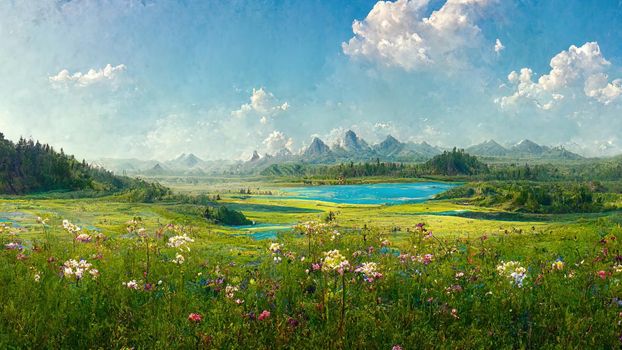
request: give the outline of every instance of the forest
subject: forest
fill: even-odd
[[[169,194],[170,190],[158,184],[145,181],[140,179],[118,176],[104,169],[87,164],[85,160],[79,161],[73,156],[65,154],[63,150],[57,151],[51,146],[35,141],[22,138],[16,143],[7,139],[0,132],[0,193],[12,195],[47,193],[54,191],[67,192],[58,196],[82,197],[98,195],[119,194],[118,198],[133,202],[150,202],[160,199]]]

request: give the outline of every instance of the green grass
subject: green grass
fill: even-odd
[[[552,215],[532,221],[494,221],[495,210],[441,201],[389,206],[336,204],[266,196],[250,196],[244,200],[219,183],[223,204],[233,204],[251,219],[261,223],[288,224],[322,219],[328,211],[336,212],[335,226],[322,234],[304,237],[294,232],[279,234],[280,252],[268,251],[271,241],[254,241],[233,228],[211,225],[200,216],[201,207],[176,203],[128,204],[105,198],[67,200],[30,198],[0,200],[0,218],[10,218],[18,228],[0,233],[1,246],[13,242],[23,244],[24,250],[0,250],[0,348],[266,348],[360,348],[389,349],[398,344],[405,348],[545,348],[558,349],[617,348],[620,344],[622,309],[615,298],[622,298],[621,274],[614,269],[621,248],[622,220],[618,213],[583,215]],[[62,276],[61,266],[69,259],[85,259],[100,271],[97,279],[86,277],[79,281]],[[352,267],[342,275],[334,271],[313,271],[312,263],[322,263],[323,253],[337,248]],[[496,270],[501,261],[517,261],[528,270],[521,289]],[[63,218],[77,224],[94,237],[99,231],[106,237],[80,244],[60,226]],[[383,276],[370,283],[354,270],[364,262],[375,262]],[[184,232],[195,241],[182,250],[167,246],[167,239]],[[437,214],[463,209],[493,217],[492,221]],[[127,233],[127,222],[141,216],[147,237]],[[434,233],[428,238],[414,226],[421,221]],[[137,279],[139,290],[129,289],[121,283]],[[196,323],[188,320],[189,313],[200,313],[203,321]],[[181,253],[186,261],[179,266],[170,261]],[[562,271],[551,268],[558,258],[565,262]],[[278,186],[254,183],[255,187],[278,190]],[[50,219],[46,227],[36,222],[38,216]],[[435,256],[429,264],[421,262],[425,253]],[[213,188],[204,187],[192,191],[215,193]],[[238,288],[228,298],[226,286]],[[270,316],[259,321],[261,312],[270,311]],[[333,228],[341,233],[333,238]],[[604,279],[596,273],[604,270]]]

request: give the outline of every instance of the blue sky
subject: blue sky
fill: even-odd
[[[133,157],[166,159],[188,151],[206,159],[245,158],[255,149],[265,154],[285,147],[298,151],[316,134],[332,142],[348,128],[375,143],[390,133],[404,141],[424,141],[443,146],[466,146],[492,138],[507,144],[526,138],[545,144],[562,145],[588,155],[603,155],[621,152],[622,144],[622,40],[622,2],[614,1],[401,0],[393,2],[339,0],[271,1],[49,0],[31,1],[6,0],[0,3],[0,130],[10,138],[33,137],[91,160],[100,157]]]

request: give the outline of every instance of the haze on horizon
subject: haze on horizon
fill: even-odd
[[[591,157],[622,153],[622,30],[622,2],[610,1],[397,0],[393,1],[348,0],[283,2],[279,1],[39,0],[0,2],[0,131],[10,138],[32,137],[89,160],[101,157],[170,159],[182,153],[193,153],[204,159],[246,158],[255,150],[271,154],[285,147],[297,152],[317,135],[331,144],[349,128],[373,144],[390,134],[402,141],[427,142],[434,145],[466,147],[492,138],[504,144],[529,139],[541,144],[558,145]]]

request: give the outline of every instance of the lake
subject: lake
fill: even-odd
[[[418,182],[416,183],[394,183],[372,184],[350,185],[330,185],[316,186],[294,187],[283,188],[282,190],[288,193],[290,198],[323,201],[342,204],[396,204],[418,202],[422,202],[432,198],[436,195],[456,186],[456,184],[437,182]]]
[[[271,198],[290,198],[322,201],[343,204],[369,204],[373,205],[390,204],[411,203],[422,202],[432,198],[436,195],[456,186],[456,184],[437,182],[418,182],[416,183],[393,183],[350,185],[337,185],[294,187],[282,188],[282,191],[287,192],[288,196]],[[275,239],[279,233],[289,232],[292,226],[266,223],[258,223],[254,225],[238,226],[230,226],[241,231],[243,236],[248,236],[254,239]]]

